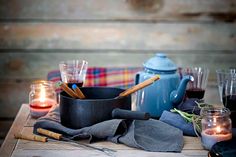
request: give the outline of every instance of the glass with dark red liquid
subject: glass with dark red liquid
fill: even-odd
[[[205,90],[207,85],[208,79],[209,70],[208,68],[198,67],[188,67],[184,69],[183,70],[184,75],[192,75],[194,79],[194,81],[188,82],[188,84],[186,90],[186,98],[195,98],[202,99],[204,98]]]
[[[227,96],[223,96],[223,102],[224,106],[230,110],[231,112],[230,119],[231,117],[232,123],[232,127],[235,128],[236,128],[236,95],[225,95]]]
[[[187,89],[186,92],[186,96],[189,98],[194,98],[203,99],[205,92],[206,91],[200,88],[193,88],[191,89]]]
[[[84,60],[66,60],[68,61],[63,61],[59,63],[59,65],[61,76],[62,82],[66,83],[66,84],[71,88],[73,84],[75,84],[79,87],[82,87],[84,82],[85,82],[86,74],[87,72],[88,62]]]
[[[232,127],[235,128],[236,128],[236,76],[234,79],[234,77],[226,81],[225,82],[223,85],[223,90],[222,97],[223,95],[222,99],[224,106],[230,110],[231,112],[230,119],[231,117],[232,123]]]

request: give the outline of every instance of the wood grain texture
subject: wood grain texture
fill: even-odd
[[[12,153],[15,146],[18,140],[14,139],[14,133],[20,133],[29,115],[29,108],[25,105],[23,104],[18,113],[9,132],[6,137],[6,138],[3,143],[0,149],[0,153],[1,157],[7,157],[11,156]]]
[[[7,50],[11,49],[32,50],[38,49],[49,50],[61,49],[70,50],[104,50],[108,49],[113,50],[200,50],[204,51],[211,50],[225,50],[234,51],[236,48],[236,23],[224,24],[226,23],[209,23],[205,24],[197,23],[72,23],[74,24],[68,23],[0,23],[0,49]]]
[[[97,21],[95,20],[125,21],[129,20],[132,21],[195,21],[234,21],[236,18],[236,2],[233,0],[197,0],[139,0],[99,0],[99,2],[94,0],[85,0],[87,1],[79,0],[68,1],[58,0],[21,0],[21,2],[14,0],[9,1],[7,0],[0,0],[0,20],[5,21],[11,20],[12,21],[51,21],[77,21],[90,20]]]
[[[103,147],[106,148],[110,148],[118,151],[114,154],[117,156],[141,156],[139,155],[146,156],[156,156],[158,153],[158,156],[170,155],[171,156],[184,156],[182,155],[191,156],[206,156],[207,152],[205,149],[204,151],[201,145],[200,139],[195,137],[190,137],[184,136],[184,147],[182,151],[182,154],[178,153],[168,153],[152,152],[148,152],[129,147],[126,146],[122,144],[116,144],[109,142],[104,141],[102,142],[97,142],[90,145],[101,148]],[[22,156],[26,155],[31,152],[31,153],[36,155],[44,150],[45,153],[41,154],[42,155],[55,155],[55,152],[61,151],[61,153],[72,154],[78,151],[82,152],[85,156],[90,156],[91,154],[90,153],[99,155],[102,155],[103,153],[97,151],[91,150],[88,152],[86,148],[81,147],[68,143],[65,142],[51,141],[48,142],[43,144],[38,142],[32,142],[23,140],[19,140],[18,144],[17,145],[13,154],[13,156]],[[28,134],[32,133],[32,127],[24,127],[21,133]],[[28,119],[28,121],[33,121],[29,119]],[[128,155],[123,155],[126,154]]]
[[[2,92],[0,94],[0,106],[5,109],[0,111],[0,117],[14,117],[19,109],[21,103],[28,103],[28,94],[30,90],[30,85],[33,80],[40,79],[46,79],[47,73],[51,70],[58,69],[58,63],[63,60],[76,59],[84,59],[89,62],[89,66],[110,67],[121,67],[134,66],[139,67],[147,60],[155,55],[155,51],[129,51],[121,52],[117,51],[81,52],[62,52],[59,53],[55,52],[34,52],[2,53],[0,57],[0,78],[0,87]],[[204,52],[198,51],[167,51],[166,54],[179,66],[204,66],[210,69],[209,83],[205,94],[205,98],[208,103],[219,104],[219,99],[215,98],[216,94],[218,97],[218,92],[216,84],[216,75],[215,70],[219,68],[223,68],[236,67],[235,57],[236,59],[236,53],[226,51],[223,53],[220,51],[208,51]],[[19,61],[16,64],[15,61]]]
[[[49,157],[47,156],[54,157],[64,157],[65,155],[65,154],[71,157],[78,157],[78,153],[80,157],[92,157],[90,156],[103,157],[108,155],[98,151],[84,150],[55,150],[57,151],[49,150],[33,150],[21,149],[14,151],[12,157],[19,157],[32,156]],[[155,156],[162,157],[167,157],[165,156],[172,157],[187,157],[183,154],[177,153],[166,153],[160,152],[156,153],[152,152],[147,152],[139,150],[119,150],[118,152],[114,153],[115,156],[119,157],[135,157],[139,156],[146,157],[157,157]],[[199,155],[199,157],[204,157],[208,154],[206,153],[203,155]],[[187,155],[190,157],[196,155]]]
[[[16,147],[16,149],[22,149],[26,148],[31,149],[56,149],[54,150],[61,149],[63,146],[63,149],[69,149],[67,150],[74,149],[85,149],[82,147],[80,147],[67,142],[54,141],[50,141],[46,143],[34,142],[23,140],[19,140],[18,144]],[[201,146],[201,142],[200,139],[196,137],[184,136],[184,146],[183,151],[194,150],[201,150],[204,148]],[[108,145],[113,148],[111,149],[118,150],[132,150],[137,149],[130,147],[125,146],[127,145],[121,144],[117,144],[105,141],[100,141],[102,142],[96,142],[91,144],[92,146],[99,147],[107,147]],[[22,134],[32,134],[33,128],[34,127],[29,127],[25,126],[22,130]],[[27,121],[31,121],[29,117],[27,120]],[[80,141],[83,142],[87,142],[85,141]]]
[[[0,72],[0,79],[13,80],[19,82],[26,80],[41,79],[46,79],[47,73],[51,70],[59,69],[58,65],[60,61],[64,60],[77,59],[84,59],[88,61],[88,66],[91,67],[97,66],[98,67],[142,67],[144,62],[146,62],[150,58],[155,56],[156,52],[165,52],[166,55],[175,62],[176,65],[180,67],[193,66],[204,66],[210,68],[210,80],[215,81],[216,79],[215,70],[219,68],[223,68],[236,67],[236,61],[235,63],[236,53],[234,52],[210,51],[153,51],[155,50],[147,51],[126,51],[122,52],[116,51],[109,51],[87,52],[83,52],[82,50],[75,52],[69,52],[63,51],[59,52],[25,52],[1,53],[0,60],[0,69],[2,69]],[[17,65],[17,69],[12,67],[16,66],[15,60],[19,61],[21,66]]]

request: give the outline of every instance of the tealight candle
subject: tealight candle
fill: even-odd
[[[219,126],[218,127],[210,129],[203,130],[201,134],[201,138],[203,146],[207,149],[211,149],[212,146],[216,143],[221,141],[230,140],[232,137],[232,133],[224,130],[221,130]]]
[[[230,115],[230,111],[226,108],[203,108],[201,112],[202,117],[203,117],[201,122],[202,126],[201,137],[202,144],[206,149],[210,150],[212,146],[216,143],[221,141],[230,140],[232,137],[232,131],[231,120],[229,116]]]
[[[31,90],[29,96],[29,101],[31,117],[36,118],[42,117],[42,116],[46,115],[53,105],[56,105],[57,101],[56,100],[56,93],[53,86],[52,82],[48,81],[44,81],[43,80],[39,81],[35,81],[31,86]]]

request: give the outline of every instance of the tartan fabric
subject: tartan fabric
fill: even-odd
[[[116,87],[126,89],[134,85],[134,81],[135,75],[137,72],[142,70],[142,68],[140,67],[113,67],[109,68],[101,67],[89,67],[87,71],[86,80],[84,86],[103,86]],[[53,70],[48,73],[47,78],[49,80],[56,83],[56,82],[61,81],[60,71],[58,70]],[[56,88],[57,92],[61,90]]]
[[[86,80],[84,86],[107,86],[106,76],[107,76],[106,72],[106,68],[100,67],[102,68],[95,67],[93,68],[88,68],[86,76]]]

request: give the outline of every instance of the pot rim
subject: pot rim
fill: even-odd
[[[114,100],[112,101],[117,100],[123,99],[127,97],[131,97],[131,95],[129,95],[125,97],[118,97],[118,94],[117,97],[111,98],[95,99],[87,99],[89,98],[81,99],[77,98],[77,99],[67,96],[66,96],[61,93],[65,93],[63,90],[60,94],[60,97],[63,97],[71,100],[82,101],[87,101],[91,102],[96,101],[109,101]],[[126,90],[121,88],[115,87],[111,87],[99,86],[95,86],[93,87],[80,87],[80,89],[109,89],[113,90],[112,89],[116,90],[120,90],[120,93]]]

